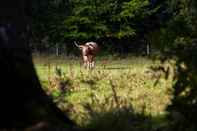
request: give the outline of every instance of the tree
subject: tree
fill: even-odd
[[[59,46],[64,45],[68,48],[72,48],[71,44],[73,40],[84,41],[89,41],[87,40],[96,41],[100,41],[105,40],[104,43],[108,43],[109,48],[118,47],[124,48],[129,44],[124,45],[125,41],[128,41],[125,43],[131,43],[130,40],[143,36],[141,35],[148,29],[154,27],[159,20],[152,20],[152,16],[156,15],[161,8],[162,2],[157,2],[157,0],[152,1],[146,0],[126,0],[122,1],[118,0],[82,0],[84,1],[76,0],[51,0],[47,1],[37,2],[32,5],[33,15],[32,19],[33,33],[34,39],[41,43],[42,46],[47,45],[40,41],[47,36],[49,39],[50,46],[53,47],[59,43]],[[108,40],[118,40],[115,42],[108,42]],[[119,43],[119,45],[113,45],[113,43]]]
[[[38,131],[45,130],[58,130],[62,129],[67,130],[72,130],[72,127],[76,125],[62,113],[45,93],[42,89],[35,71],[32,60],[30,49],[28,48],[27,23],[27,19],[28,5],[27,1],[23,0],[11,1],[13,0],[2,0],[0,6],[1,6],[0,11],[0,54],[1,84],[1,90],[2,94],[0,96],[1,111],[0,113],[1,125],[0,130],[34,130]]]
[[[196,104],[197,98],[197,74],[196,70],[197,64],[196,60],[197,58],[197,27],[197,2],[194,0],[170,0],[166,1],[167,6],[167,11],[171,14],[170,18],[161,25],[158,29],[153,32],[149,33],[150,38],[158,47],[161,51],[165,59],[175,58],[176,62],[176,70],[174,78],[175,82],[173,86],[173,95],[172,104],[168,106],[167,111],[169,111],[169,119],[174,122],[170,122],[172,130],[190,130],[188,131],[196,130],[197,126],[196,125],[197,119],[193,115],[197,113],[196,111],[197,103]]]

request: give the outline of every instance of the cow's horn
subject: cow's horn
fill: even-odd
[[[79,46],[75,40],[74,43],[78,48]]]

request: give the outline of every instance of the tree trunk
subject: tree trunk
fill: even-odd
[[[30,51],[27,44],[28,43],[26,34],[26,27],[25,4],[25,0],[1,0],[0,7],[0,60],[1,84],[0,107],[1,105],[0,117],[1,123],[0,130],[20,130],[37,131],[58,130],[59,127],[62,130],[72,130],[70,129],[76,125],[64,115],[56,106],[52,101],[45,93],[42,89],[37,76],[33,65],[32,58]]]

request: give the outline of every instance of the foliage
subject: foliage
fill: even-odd
[[[47,1],[37,1],[33,2],[32,7],[32,39],[38,43],[40,43],[40,46],[46,46],[47,43],[41,43],[41,40],[47,37],[48,39],[48,45],[53,47],[57,44],[61,45],[65,42],[69,43],[74,40],[82,41],[93,40],[99,40],[103,41],[102,38],[106,38],[110,39],[111,37],[116,38],[122,40],[132,38],[138,35],[141,28],[145,28],[142,26],[145,25],[144,20],[150,19],[151,15],[156,14],[158,9],[160,9],[160,4],[153,7],[153,3],[148,0],[126,0],[122,1],[118,0],[82,0],[84,1],[76,0],[70,0],[72,1],[64,0],[51,0]]]
[[[152,41],[155,40],[155,44],[161,49],[166,60],[172,57],[176,58],[176,66],[177,68],[175,78],[173,78],[177,81],[173,84],[174,91],[172,103],[168,108],[169,113],[169,118],[173,121],[172,128],[178,130],[187,130],[191,131],[196,130],[195,124],[197,121],[192,115],[197,113],[195,109],[196,107],[196,91],[197,93],[196,84],[197,80],[196,79],[197,75],[195,69],[196,71],[196,38],[197,32],[196,28],[197,24],[196,22],[197,16],[197,10],[196,1],[192,0],[169,0],[167,2],[169,6],[169,10],[172,15],[170,19],[159,29],[152,34]],[[159,36],[160,39],[154,40],[154,38]]]
[[[32,2],[32,15],[31,19],[32,33],[32,37],[31,37],[34,41],[39,42],[46,37],[49,37],[50,44],[51,43],[63,42],[62,35],[63,35],[62,33],[64,25],[62,23],[63,20],[67,15],[69,11],[68,5],[68,1],[66,0],[48,0],[38,1],[38,0]]]
[[[174,93],[173,96],[172,104],[168,107],[171,130],[195,130],[196,128],[195,124],[197,120],[192,115],[196,113],[195,109],[196,107],[196,76],[197,78],[196,69],[196,53],[197,19],[197,2],[194,0],[168,0],[164,1],[154,0],[147,1],[137,0],[113,1],[109,0],[105,1],[93,1],[87,0],[83,1],[75,0],[71,0],[71,7],[68,14],[63,20],[63,29],[67,31],[62,33],[63,35],[62,39],[71,40],[77,39],[78,41],[94,40],[98,39],[108,47],[107,50],[115,50],[117,48],[123,52],[129,47],[131,47],[131,43],[142,41],[141,44],[151,43],[151,47],[156,47],[156,49],[160,51],[162,57],[161,60],[175,59],[176,71],[174,78],[174,83],[168,83],[173,86]],[[123,76],[133,77],[131,72],[122,75],[120,73],[121,79],[117,78],[116,75],[112,76],[113,79],[117,79],[118,82],[107,83],[103,82],[108,86],[102,90],[111,89],[105,92],[106,94],[114,91],[110,87],[115,87],[118,89],[124,89],[122,86],[128,87],[131,80],[126,83],[120,80],[125,80]],[[168,69],[162,67],[152,68],[157,79],[156,82],[162,80],[166,81],[161,77],[157,75],[157,71],[164,71],[164,76],[168,76]],[[86,81],[86,85],[91,84],[98,85],[94,81],[100,81],[100,76],[94,76],[96,73],[92,76],[96,79]],[[79,85],[82,81],[79,79],[84,77],[79,75],[76,79]],[[133,104],[129,109],[135,110],[140,109],[140,107],[136,108]],[[90,108],[93,112],[97,114],[98,110]],[[149,81],[145,75],[142,81]],[[108,113],[114,112],[114,106]],[[141,87],[137,90],[144,95],[144,91],[140,92]],[[86,93],[93,89],[85,89]],[[145,83],[143,90],[148,87]],[[136,78],[142,79],[138,74]],[[76,87],[74,83],[70,84],[74,87]],[[69,80],[73,80],[68,75]],[[115,101],[115,97],[110,99],[113,99],[111,100]],[[151,86],[150,91],[154,87]],[[102,66],[106,68],[106,65]],[[109,80],[109,77],[105,77]],[[150,99],[147,96],[146,99]],[[102,87],[103,85],[98,86]]]
[[[168,0],[166,3],[169,8],[165,10],[171,15],[169,19],[158,28],[156,30],[148,32],[147,35],[147,39],[149,39],[153,44],[155,46],[160,49],[163,53],[167,51],[167,52],[171,51],[180,46],[182,46],[187,45],[192,43],[193,39],[195,39],[196,35],[196,27],[197,23],[195,21],[196,17],[197,18],[195,5],[195,1],[191,0],[187,1],[188,0]]]

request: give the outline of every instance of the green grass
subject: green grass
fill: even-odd
[[[66,113],[73,120],[82,127],[88,128],[92,128],[96,130],[130,130],[134,131],[141,130],[145,130],[149,131],[163,128],[168,122],[165,117],[166,113],[166,107],[170,104],[172,96],[172,70],[168,77],[165,78],[165,74],[160,71],[153,72],[150,67],[158,67],[161,63],[153,61],[149,59],[141,57],[132,57],[123,59],[119,58],[98,58],[97,65],[95,69],[91,71],[85,70],[80,65],[80,60],[77,58],[70,59],[50,57],[35,57],[34,61],[38,76],[44,88],[48,94],[52,95],[59,108]],[[163,64],[164,68],[170,67],[169,63]],[[57,67],[62,75],[57,75],[57,68]]]

